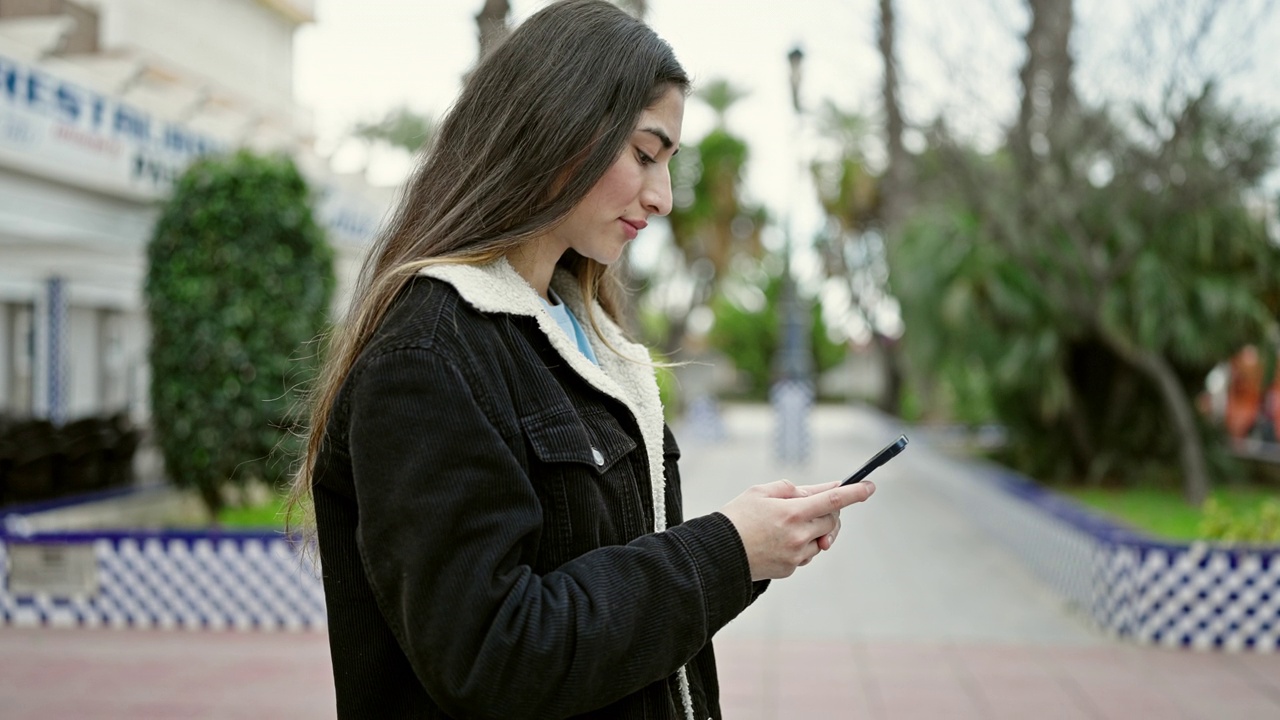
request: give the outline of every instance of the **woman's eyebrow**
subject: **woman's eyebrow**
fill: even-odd
[[[665,149],[671,149],[674,144],[665,131],[660,128],[654,127],[644,127],[642,128],[638,128],[639,131],[650,133],[659,139]],[[678,148],[673,154],[673,155],[679,152]]]

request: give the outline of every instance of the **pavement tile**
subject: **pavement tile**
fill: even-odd
[[[1181,705],[1173,698],[1159,691],[1131,674],[1115,674],[1105,678],[1098,676],[1083,678],[1075,676],[1066,681],[1074,685],[1074,690],[1090,709],[1100,717],[1118,720],[1130,720],[1136,718],[1185,718]]]
[[[878,492],[870,503],[844,511],[838,547],[772,588],[716,637],[722,706],[729,720],[791,720],[798,718],[1081,720],[1277,720],[1280,716],[1280,654],[1201,652],[1131,645],[1101,634],[934,490],[936,479],[964,469],[913,438],[912,449],[876,473]],[[331,718],[335,716],[328,644],[323,633],[0,628],[0,719],[101,718]],[[714,511],[749,486],[788,476],[803,484],[841,476],[887,442],[894,422],[868,411],[822,408],[813,416],[813,458],[803,468],[781,468],[770,458],[772,422],[767,409],[731,406],[724,415],[730,438],[714,445],[681,439],[687,516]]]
[[[1041,663],[1039,654],[1034,648],[999,645],[993,646],[974,644],[956,644],[949,647],[949,654],[953,662],[966,669],[969,674],[978,679],[988,679],[1000,681],[1016,681],[1031,678],[1045,678],[1049,676],[1049,670]]]
[[[983,718],[985,709],[964,684],[955,678],[929,678],[926,683],[916,679],[892,679],[876,678],[873,691],[880,716],[887,718]]]

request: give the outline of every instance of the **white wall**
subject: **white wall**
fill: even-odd
[[[296,26],[288,18],[255,0],[100,0],[101,47],[106,52],[121,46],[135,47],[158,56],[197,77],[206,77],[263,105],[290,115],[294,112],[292,86],[293,64],[293,36]]]
[[[15,352],[11,312],[8,304],[0,302],[0,415],[11,411],[14,394],[13,381],[13,365]]]
[[[96,314],[92,308],[72,307],[68,310],[66,338],[67,359],[66,398],[66,417],[70,420],[97,413],[98,388],[97,375],[97,362],[100,355],[97,341]]]

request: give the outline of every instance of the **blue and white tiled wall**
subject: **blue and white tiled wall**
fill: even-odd
[[[1280,651],[1280,547],[1228,547],[1201,543],[1186,545],[1158,542],[1118,527],[1002,468],[977,466],[970,472],[937,478],[938,487],[969,515],[1022,558],[1041,577],[1107,631],[1142,643],[1269,652]],[[0,527],[0,568],[7,569],[0,591],[0,625],[33,625],[282,630],[324,629],[327,620],[318,565],[278,533],[86,532],[11,534]],[[10,591],[8,553],[11,545],[35,542],[91,547],[96,568],[96,590],[76,596],[18,595]]]
[[[0,621],[11,626],[64,626],[266,630],[324,629],[326,622],[323,590],[318,568],[279,533],[252,533],[205,535],[194,533],[96,533],[43,533],[25,538],[0,537],[0,567],[9,568],[9,547],[24,543],[89,545],[96,562],[96,591],[68,597],[54,597],[46,593],[18,595],[11,592],[8,571],[0,591]]]
[[[1280,546],[1247,547],[1205,543],[1181,544],[1156,541],[1103,519],[1075,503],[1000,467],[976,465],[971,472],[938,479],[939,487],[974,519],[1107,632],[1143,643],[1206,649],[1280,651]]]
[[[1121,635],[1130,636],[1142,642],[1202,648],[1250,649],[1269,652],[1280,650],[1280,548],[1246,548],[1216,547],[1201,543],[1186,546],[1134,543],[1113,545],[1099,585],[1101,595],[1097,615],[1100,622]]]

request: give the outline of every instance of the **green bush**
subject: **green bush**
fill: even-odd
[[[780,275],[768,275],[759,289],[766,300],[761,309],[748,309],[734,302],[723,294],[714,299],[711,305],[715,319],[709,338],[712,345],[731,359],[736,367],[746,380],[744,391],[746,399],[761,400],[767,398],[770,386],[774,379],[773,366],[781,339],[779,307],[782,291],[782,279]],[[844,359],[846,348],[842,343],[833,342],[829,337],[819,301],[808,302],[807,310],[810,316],[809,338],[815,374],[820,374],[840,364]]]
[[[1226,506],[1211,498],[1204,505],[1201,527],[1201,534],[1205,539],[1244,543],[1280,543],[1280,500],[1270,499],[1261,504],[1255,512],[1234,512]]]
[[[264,157],[242,151],[234,155],[204,158],[194,163],[176,183],[172,197],[163,208],[148,247],[148,274],[144,285],[152,334],[150,349],[152,422],[171,482],[198,491],[214,518],[223,504],[223,486],[254,477],[277,485],[287,473],[286,463],[268,461],[277,447],[291,441],[288,416],[297,399],[294,389],[311,378],[316,351],[303,345],[317,336],[325,322],[335,282],[332,250],[312,216],[309,189],[290,158]]]

